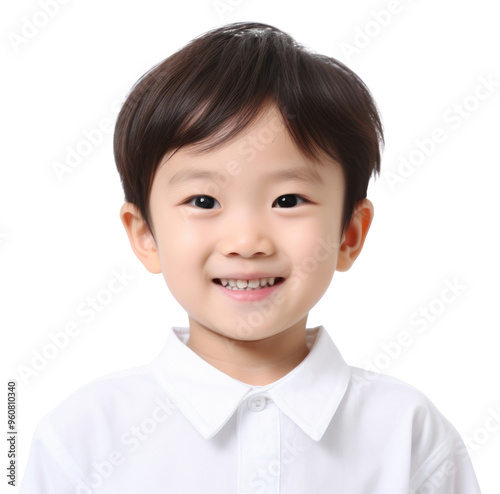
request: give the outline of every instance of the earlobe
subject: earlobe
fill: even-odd
[[[344,234],[340,247],[338,257],[336,271],[348,271],[360,253],[363,246],[374,215],[374,210],[372,202],[366,198],[359,201],[356,205],[349,226]]]
[[[133,203],[125,202],[120,209],[120,218],[129,239],[132,249],[137,257],[149,272],[156,274],[161,272],[161,266],[157,246],[155,241],[151,233],[138,208]]]

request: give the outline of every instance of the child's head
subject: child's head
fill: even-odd
[[[347,270],[360,252],[373,215],[372,204],[365,198],[371,173],[380,172],[380,145],[383,141],[382,126],[375,104],[363,82],[349,68],[332,58],[308,52],[285,33],[267,24],[237,23],[212,30],[196,39],[145,74],[132,89],[117,119],[114,138],[115,157],[127,200],[120,214],[135,253],[150,272],[162,272],[173,294],[193,320],[224,330],[224,322],[233,316],[225,305],[215,306],[221,291],[220,278],[284,278],[289,287],[285,302],[273,301],[280,306],[273,329],[283,329],[299,322],[325,291],[335,270]],[[211,304],[213,317],[206,320],[201,307]],[[272,314],[261,314],[270,325],[274,324]],[[197,288],[206,281],[208,292]],[[230,291],[236,297],[249,292]],[[194,170],[199,177],[188,177]],[[242,304],[235,301],[241,314]]]

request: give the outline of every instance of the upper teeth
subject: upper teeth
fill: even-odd
[[[275,281],[276,277],[272,277],[268,278],[264,278],[248,280],[236,279],[220,279],[222,285],[225,286],[229,285],[230,287],[234,287],[238,289],[244,289],[248,287],[254,289],[260,286],[264,287],[266,284],[273,285]]]

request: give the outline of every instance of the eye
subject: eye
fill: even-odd
[[[303,203],[308,202],[306,199],[301,196],[297,194],[286,194],[281,196],[276,199],[275,203],[279,204],[281,208],[289,208],[293,207],[297,205],[297,198]]]
[[[219,202],[212,197],[207,195],[198,195],[192,197],[184,202],[184,204],[189,204],[193,202],[194,200],[194,205],[199,208],[208,209],[213,209],[213,207],[214,203],[218,203]]]

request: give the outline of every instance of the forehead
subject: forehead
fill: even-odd
[[[325,157],[319,163],[310,161],[300,151],[289,134],[278,110],[272,106],[257,116],[255,120],[236,136],[211,150],[204,152],[201,143],[181,148],[166,155],[160,166],[163,177],[169,187],[179,186],[190,181],[222,179],[228,175],[246,174],[270,182],[292,180],[313,185],[320,185],[324,183],[324,170],[340,170],[339,164],[329,157]]]

